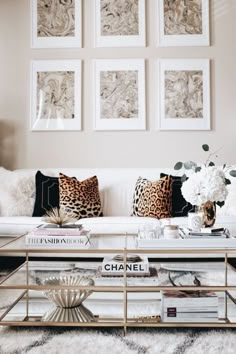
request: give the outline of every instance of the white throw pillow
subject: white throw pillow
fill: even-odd
[[[35,174],[32,172],[9,171],[2,167],[0,167],[0,216],[32,216],[33,209],[34,205],[35,195]]]

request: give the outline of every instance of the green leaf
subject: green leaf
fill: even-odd
[[[179,170],[183,167],[183,163],[181,162],[177,162],[174,167],[175,170]]]
[[[200,172],[201,171],[201,167],[199,166],[198,165],[195,169],[195,172]]]
[[[225,178],[225,183],[226,185],[230,185],[231,183],[231,181],[229,179]]]
[[[184,168],[188,170],[189,170],[195,167],[196,165],[196,163],[192,161],[188,161],[184,163]]]
[[[215,166],[215,163],[211,161],[210,161],[208,165],[209,166]]]
[[[181,181],[182,183],[186,181],[187,180],[187,176],[185,174],[181,177]]]
[[[203,143],[202,148],[204,151],[209,151],[209,145],[205,144],[204,145]]]
[[[236,170],[232,170],[229,172],[232,177],[236,177]]]
[[[220,207],[223,207],[225,203],[224,201],[220,202],[219,201],[215,203]]]

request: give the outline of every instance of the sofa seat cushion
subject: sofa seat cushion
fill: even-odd
[[[90,229],[92,233],[105,234],[110,234],[123,233],[121,234],[130,233],[137,233],[140,227],[145,224],[159,225],[159,221],[155,218],[147,217],[123,216],[119,217],[113,216],[115,217],[102,217],[82,219],[79,220],[79,223],[83,224],[86,227]]]
[[[13,217],[0,217],[0,237],[3,236],[18,236],[30,231],[36,227],[40,224],[42,224],[42,220],[41,217],[21,216],[17,216]]]

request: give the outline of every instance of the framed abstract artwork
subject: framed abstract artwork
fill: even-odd
[[[31,44],[32,48],[60,48],[81,47],[82,36],[81,33],[82,29],[81,20],[81,0],[31,0]]]
[[[165,59],[159,61],[159,97],[159,130],[210,130],[210,63],[208,59]]]
[[[94,126],[95,130],[145,130],[146,127],[145,89],[145,61],[142,59],[132,59],[128,60],[124,59],[112,59],[110,60],[95,60],[94,63],[95,87],[95,115]]]
[[[159,46],[209,46],[209,0],[158,0],[159,6]]]
[[[72,131],[81,130],[81,60],[37,60],[31,62],[31,98],[30,121],[31,131],[47,131],[68,130]]]
[[[145,46],[146,41],[145,24],[145,0],[95,0],[95,47],[136,47]]]

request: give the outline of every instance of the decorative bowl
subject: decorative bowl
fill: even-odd
[[[43,281],[43,285],[50,287],[50,290],[44,290],[44,293],[48,299],[52,301],[56,306],[63,308],[72,308],[80,306],[85,299],[92,293],[92,290],[81,289],[72,289],[68,288],[62,289],[56,289],[53,287],[58,286],[94,286],[94,280],[88,277],[81,275],[82,276],[68,275],[63,275],[65,276],[51,277],[48,278]]]

